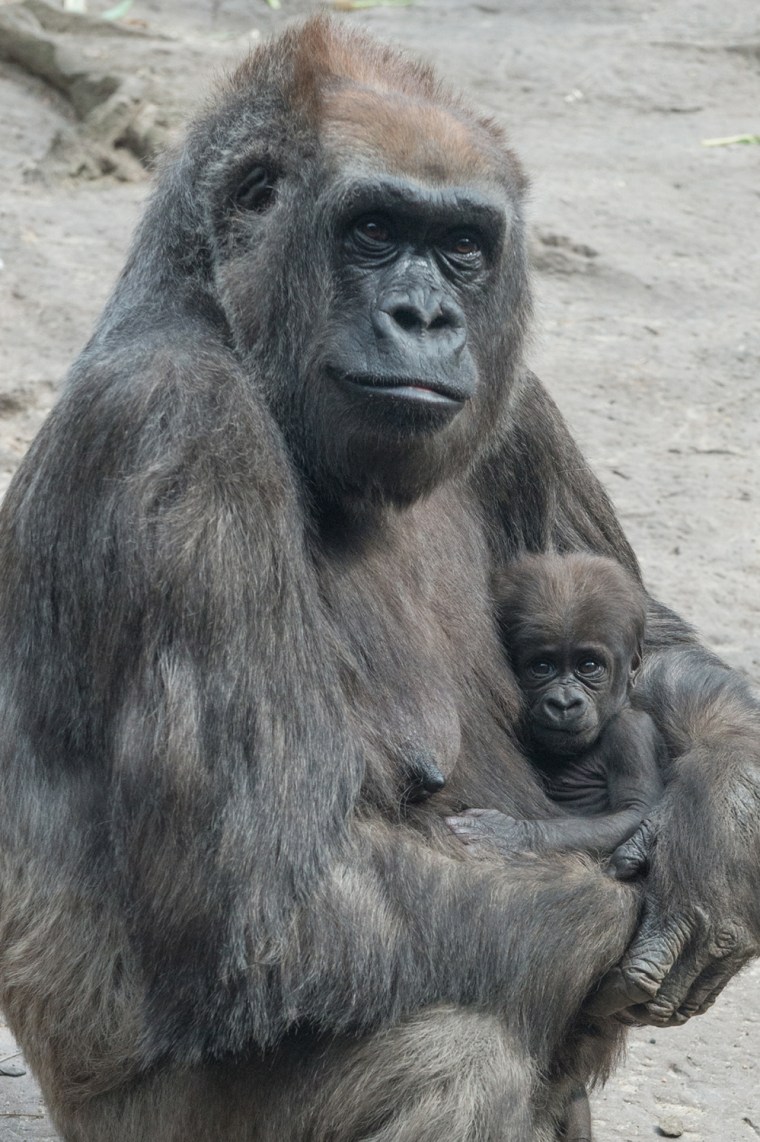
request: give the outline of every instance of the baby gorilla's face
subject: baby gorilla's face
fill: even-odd
[[[608,720],[621,708],[627,697],[629,678],[633,668],[632,656],[599,641],[579,643],[557,640],[540,646],[534,645],[516,656],[516,671],[526,702],[526,717],[532,740],[548,753],[564,756],[577,756],[594,744]]]

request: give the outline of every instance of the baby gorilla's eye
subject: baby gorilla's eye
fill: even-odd
[[[546,678],[550,676],[554,673],[554,667],[550,662],[543,660],[539,660],[528,665],[528,673],[535,678]]]
[[[584,658],[578,664],[576,668],[576,673],[587,678],[600,676],[605,670],[604,664],[592,658]]]

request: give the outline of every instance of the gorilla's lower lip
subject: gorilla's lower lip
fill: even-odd
[[[396,400],[422,403],[450,409],[460,408],[469,396],[455,391],[450,386],[413,379],[405,379],[340,374],[339,378],[344,385],[368,394],[386,397]]]
[[[575,725],[567,726],[553,725],[537,721],[536,725],[544,732],[559,734],[569,737],[581,735],[588,732],[590,727],[582,725],[581,726]]]

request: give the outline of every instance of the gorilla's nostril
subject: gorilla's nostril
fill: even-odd
[[[406,332],[423,331],[427,326],[423,316],[410,307],[404,307],[402,306],[395,309],[391,312],[391,316],[396,324],[400,326]]]

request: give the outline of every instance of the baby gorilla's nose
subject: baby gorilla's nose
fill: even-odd
[[[576,691],[555,690],[545,696],[542,703],[542,712],[548,723],[563,724],[577,720],[583,713],[586,707],[586,699]]]

